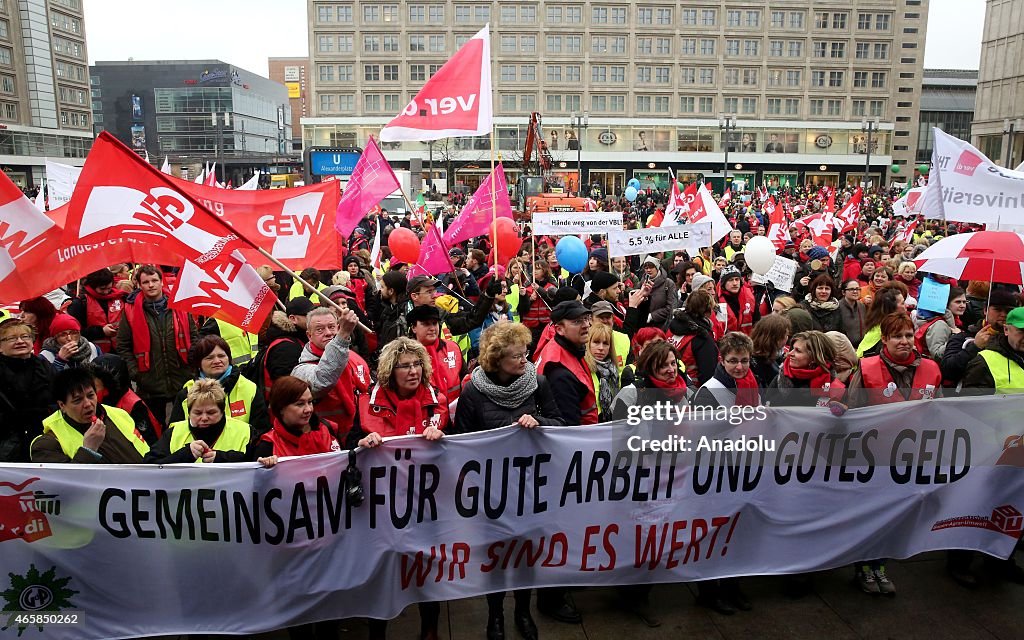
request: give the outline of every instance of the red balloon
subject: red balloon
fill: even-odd
[[[517,225],[513,219],[501,217],[493,224],[490,235],[493,243],[497,242],[498,258],[499,264],[507,264],[510,260],[516,256],[522,243]]]
[[[416,234],[411,230],[404,227],[398,227],[391,232],[388,238],[388,245],[393,256],[399,261],[412,264],[418,260],[420,249],[420,243]]]

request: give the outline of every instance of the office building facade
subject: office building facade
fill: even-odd
[[[84,25],[84,16],[81,0],[0,0],[0,167],[15,183],[24,188],[39,187],[43,182],[45,158],[81,166],[91,146],[93,135],[89,96],[90,82]]]
[[[302,152],[301,127],[301,118],[309,115],[307,100],[308,81],[307,74],[309,59],[305,57],[278,57],[268,59],[268,73],[270,80],[285,85],[288,90],[289,101],[291,109],[291,127],[293,136],[290,140],[290,151],[297,154]]]
[[[964,140],[970,140],[978,79],[978,71],[972,70],[925,69],[921,95],[917,154],[916,163],[930,163],[934,144],[934,128],[938,128],[947,133]]]
[[[245,179],[255,170],[280,161],[290,153],[291,115],[286,86],[218,60],[193,61],[145,61],[97,62],[91,69],[93,84],[93,107],[98,124],[142,155],[148,154],[154,164],[168,156],[173,167],[185,177],[193,176],[206,163],[218,162],[220,181]]]
[[[302,120],[304,146],[361,146],[406,104],[424,82],[474,33],[490,22],[497,148],[513,173],[521,158],[530,112],[542,112],[545,136],[559,172],[572,184],[579,164],[587,183],[598,182],[607,191],[619,191],[631,175],[653,184],[665,184],[670,166],[682,178],[722,179],[728,147],[728,176],[750,183],[859,182],[864,178],[869,128],[872,181],[888,181],[890,164],[898,165],[905,180],[915,156],[928,0],[857,0],[824,3],[802,0],[780,2],[680,1],[613,2],[332,2],[308,0],[311,116]],[[472,186],[487,170],[490,140],[478,137],[434,143],[395,143],[385,150],[391,163],[406,167],[412,157],[456,167],[455,181]]]
[[[972,129],[972,143],[994,161],[1009,167],[1016,167],[1024,158],[1024,3],[1014,0],[987,0],[980,61],[976,104]]]

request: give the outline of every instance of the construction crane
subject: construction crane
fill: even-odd
[[[532,218],[533,211],[586,211],[586,199],[578,197],[571,197],[563,193],[553,193],[551,187],[551,172],[553,160],[542,130],[540,113],[534,111],[531,115],[524,148],[523,163],[524,172],[517,181],[516,192],[516,203],[518,212],[522,218]],[[536,164],[533,163],[536,154]]]

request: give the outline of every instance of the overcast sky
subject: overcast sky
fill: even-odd
[[[116,60],[218,59],[266,76],[268,57],[307,56],[306,0],[138,0],[128,3],[105,0],[83,0],[90,62]],[[931,0],[930,4],[925,61],[926,68],[948,68],[977,69],[979,62],[985,0]]]

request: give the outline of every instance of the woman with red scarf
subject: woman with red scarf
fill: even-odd
[[[306,382],[292,376],[284,376],[274,381],[270,395],[270,413],[271,429],[263,435],[254,449],[257,461],[265,467],[273,467],[277,462],[278,457],[310,455],[341,450],[336,438],[337,428],[332,422],[321,419],[315,414],[311,390]]]
[[[833,344],[825,334],[819,331],[804,331],[793,336],[790,350],[778,375],[769,385],[765,392],[766,404],[789,406],[807,406],[830,407],[835,412],[840,413],[845,411],[845,407],[840,403],[844,396],[845,388],[834,372],[835,352]]]

